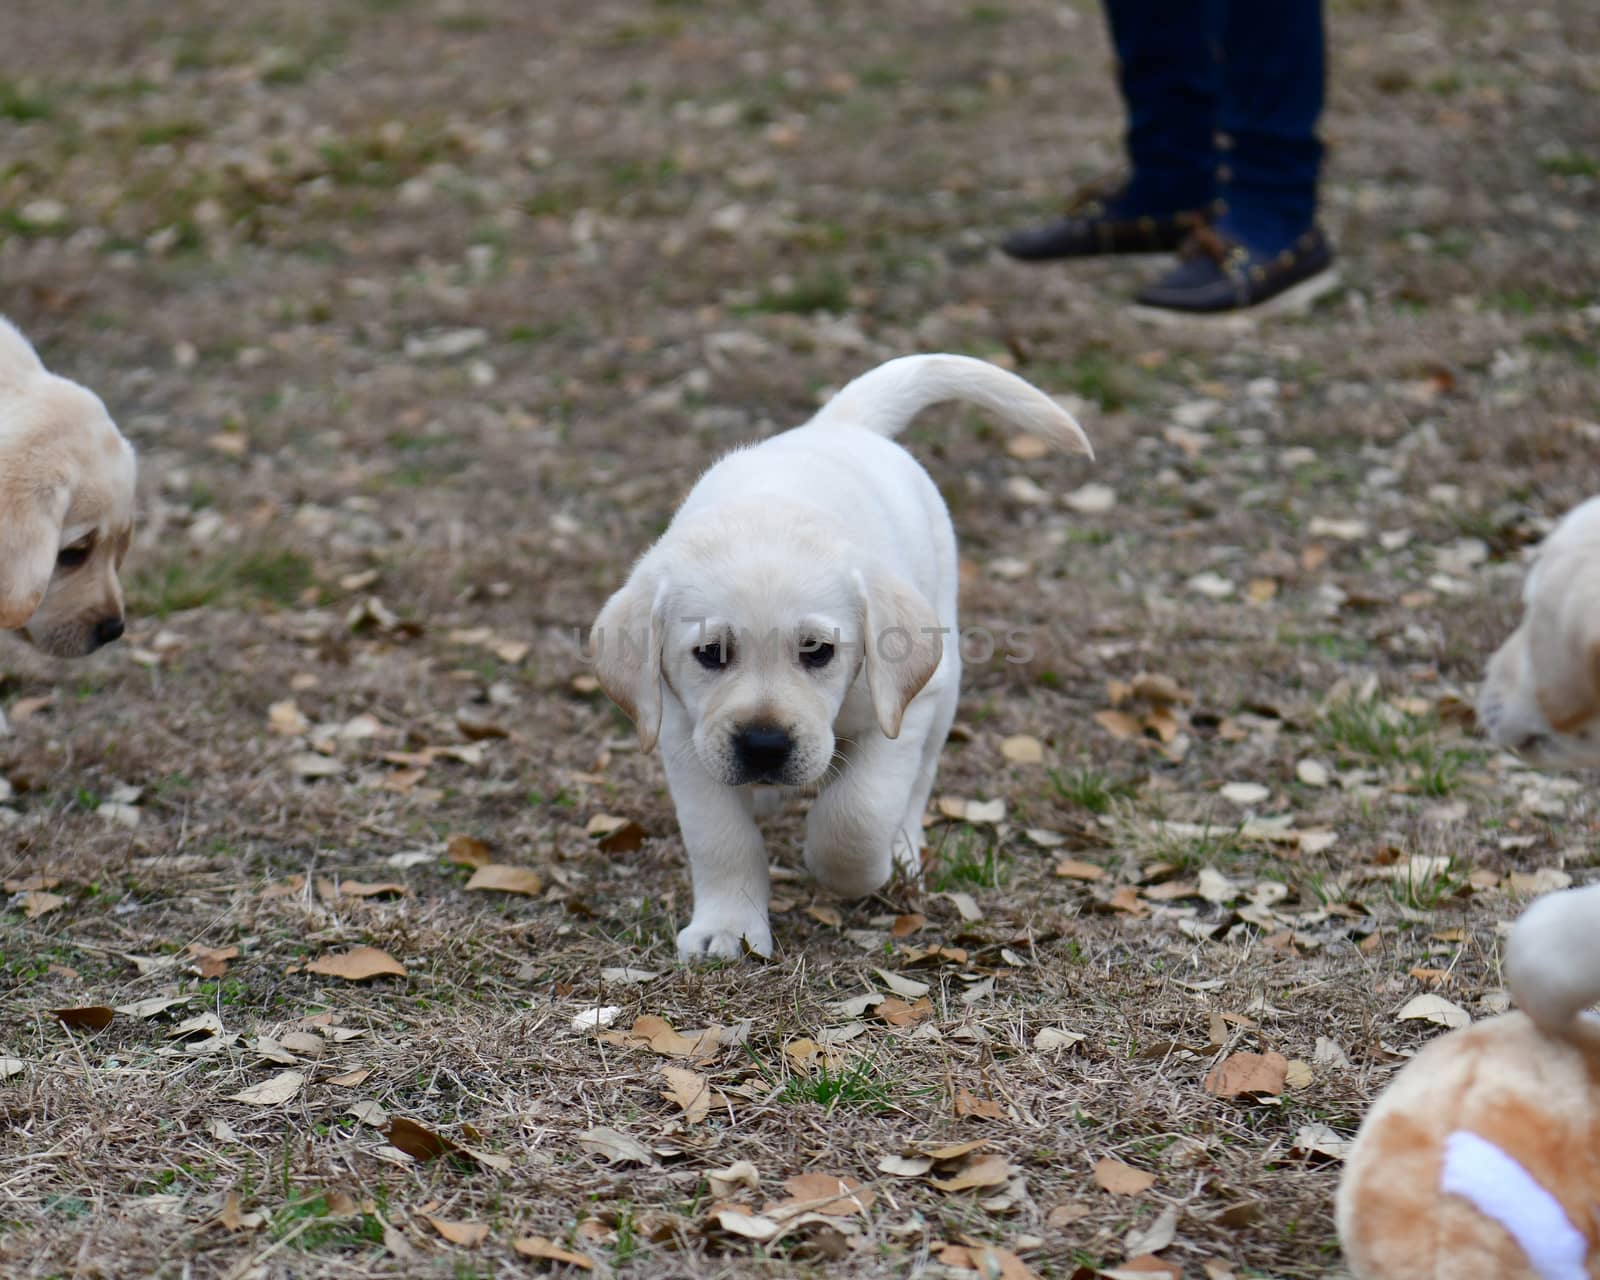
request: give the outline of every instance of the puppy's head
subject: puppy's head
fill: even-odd
[[[1542,767],[1600,767],[1600,498],[1574,509],[1541,548],[1524,587],[1525,616],[1518,628],[1491,658],[1478,703],[1479,716],[1493,741]]]
[[[123,630],[123,599],[118,572],[131,540],[136,469],[134,455],[96,395],[69,381],[47,373],[21,335],[0,319],[0,629],[17,630],[44,652],[63,657],[82,656],[119,637]]]
[[[848,698],[862,699],[887,737],[897,737],[905,708],[936,670],[943,652],[936,614],[915,590],[854,555],[845,540],[809,514],[770,503],[760,508],[726,508],[676,525],[639,564],[628,582],[603,608],[591,636],[600,684],[636,722],[644,749],[655,746],[668,697],[680,704],[692,728],[691,748],[709,774],[728,786],[762,782],[805,787],[823,781],[839,747],[832,728]]]

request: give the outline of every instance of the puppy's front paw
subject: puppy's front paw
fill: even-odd
[[[699,913],[677,936],[679,959],[686,963],[707,958],[737,959],[743,956],[746,944],[758,955],[769,959],[772,953],[772,939],[769,925],[765,917],[752,912],[735,915],[731,913],[708,912],[703,915]]]

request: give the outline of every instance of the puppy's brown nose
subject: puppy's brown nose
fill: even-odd
[[[733,744],[742,772],[753,779],[761,779],[778,773],[786,763],[794,746],[786,729],[769,725],[751,725],[743,728],[736,734]]]
[[[124,634],[125,628],[124,619],[120,616],[111,616],[99,620],[95,625],[94,636],[96,647],[102,646],[114,642]]]

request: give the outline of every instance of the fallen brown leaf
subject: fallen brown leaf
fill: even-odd
[[[585,828],[590,836],[597,837],[597,846],[603,852],[615,854],[633,852],[641,848],[648,834],[643,826],[634,820],[613,818],[609,815],[597,815]]]
[[[1181,1280],[1182,1270],[1177,1264],[1161,1258],[1153,1254],[1142,1254],[1125,1261],[1114,1268],[1100,1271],[1099,1275],[1110,1280],[1124,1280],[1128,1277],[1161,1276],[1174,1280]]]
[[[399,1150],[422,1162],[430,1161],[446,1154],[466,1158],[491,1168],[502,1170],[510,1168],[511,1162],[507,1157],[470,1148],[405,1117],[391,1117],[384,1135],[387,1141]]]
[[[932,1185],[945,1192],[957,1192],[978,1187],[988,1187],[1004,1185],[1016,1170],[1002,1154],[988,1154],[969,1161],[948,1178],[932,1178]]]
[[[543,878],[532,869],[508,864],[488,863],[478,867],[465,886],[467,890],[486,890],[507,892],[529,896],[536,896],[543,891]]]
[[[628,1031],[604,1031],[598,1038],[605,1043],[634,1048],[646,1048],[663,1056],[705,1060],[715,1057],[722,1047],[721,1028],[713,1027],[701,1031],[692,1036],[677,1032],[668,1021],[655,1015],[642,1015]]]
[[[407,976],[407,971],[403,965],[385,952],[369,946],[359,946],[345,952],[326,954],[305,965],[306,972],[354,981],[361,981],[384,975]]]
[[[873,1007],[874,1014],[890,1025],[899,1027],[914,1026],[933,1016],[933,1007],[929,998],[925,996],[919,998],[913,1003],[892,996]]]
[[[998,1101],[991,1099],[980,1099],[964,1088],[957,1091],[954,1103],[954,1111],[957,1116],[985,1119],[1006,1119],[1005,1109]]]
[[[341,880],[338,887],[341,895],[349,897],[364,898],[379,896],[404,896],[409,894],[409,886],[398,882],[366,882],[355,880]]]
[[[361,1068],[328,1079],[328,1083],[343,1087],[356,1087],[365,1081],[372,1073],[371,1068]]]
[[[1140,721],[1127,713],[1115,710],[1102,710],[1093,716],[1094,721],[1120,740],[1134,739],[1142,736],[1142,725]]]
[[[1114,1194],[1125,1195],[1137,1195],[1150,1188],[1156,1182],[1156,1175],[1129,1165],[1108,1156],[1096,1162],[1092,1171],[1095,1181],[1104,1189]]]
[[[486,1224],[471,1222],[450,1221],[429,1215],[421,1215],[439,1235],[451,1243],[465,1247],[475,1247],[488,1237],[490,1229]]]
[[[944,1244],[937,1255],[939,1261],[946,1266],[956,1269],[976,1271],[986,1280],[1038,1280],[1037,1274],[1030,1269],[1017,1254],[997,1246]]]
[[[514,1250],[523,1256],[535,1259],[570,1264],[585,1270],[594,1270],[594,1260],[585,1254],[564,1249],[547,1238],[536,1236],[514,1238],[511,1243]]]
[[[1283,1055],[1273,1052],[1262,1054],[1242,1052],[1233,1054],[1211,1069],[1204,1081],[1204,1090],[1221,1097],[1234,1097],[1246,1094],[1277,1096],[1284,1090],[1289,1062]]]
[[[260,1106],[276,1106],[288,1101],[297,1095],[306,1082],[306,1076],[296,1071],[284,1071],[236,1094],[226,1095],[227,1100]]]
[[[50,1014],[68,1027],[76,1029],[99,1030],[103,1029],[113,1021],[115,1014],[112,1008],[101,1006],[93,1006],[50,1010]]]
[[[451,862],[476,868],[487,865],[493,861],[491,847],[479,838],[464,834],[453,834],[447,838],[446,856]]]
[[[287,896],[294,896],[302,891],[306,883],[305,875],[295,874],[282,881],[268,884],[262,891],[261,897],[264,901]]]
[[[876,1193],[863,1187],[857,1179],[819,1173],[806,1173],[786,1179],[783,1185],[788,1195],[783,1200],[770,1202],[761,1210],[762,1214],[769,1216],[808,1212],[837,1216],[866,1212],[875,1201]]]
[[[660,1069],[670,1088],[662,1094],[663,1099],[679,1106],[684,1114],[684,1119],[691,1124],[705,1120],[713,1107],[721,1108],[727,1105],[727,1099],[714,1091],[706,1077],[689,1069],[665,1065]]]
[[[30,920],[59,909],[69,901],[66,897],[43,890],[33,890],[24,894],[22,901],[23,912]]]
[[[1089,1205],[1079,1202],[1068,1202],[1053,1207],[1046,1216],[1046,1226],[1057,1229],[1067,1226],[1090,1215],[1092,1211]]]
[[[1057,877],[1088,881],[1095,881],[1105,878],[1106,872],[1104,868],[1093,863],[1072,859],[1066,859],[1056,865],[1054,873]]]
[[[34,891],[55,889],[63,882],[59,876],[36,874],[24,877],[5,879],[0,885],[8,893],[24,893]]]
[[[927,923],[926,917],[918,913],[901,914],[895,918],[890,930],[891,936],[898,938],[906,937],[924,927]]]
[[[227,971],[227,961],[239,957],[240,949],[236,946],[212,949],[193,942],[186,948],[186,952],[195,962],[191,967],[202,978],[216,978],[224,975]]]

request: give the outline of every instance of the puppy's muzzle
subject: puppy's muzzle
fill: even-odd
[[[119,614],[102,618],[96,622],[93,632],[94,649],[111,643],[122,637],[125,631],[125,621]]]
[[[735,733],[732,742],[734,756],[738,765],[741,784],[758,782],[773,783],[780,780],[793,752],[793,741],[788,731],[780,727],[766,724],[746,725]]]

